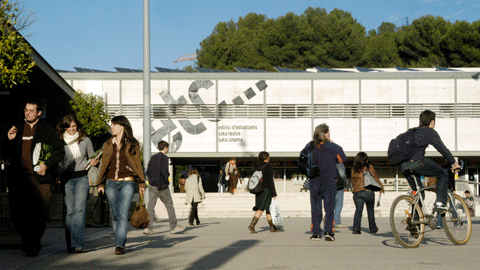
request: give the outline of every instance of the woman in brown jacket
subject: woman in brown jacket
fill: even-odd
[[[110,206],[112,217],[115,240],[115,254],[120,255],[124,254],[125,249],[128,221],[128,213],[135,190],[135,183],[138,183],[140,195],[143,195],[145,190],[145,178],[141,161],[139,143],[134,137],[131,125],[127,118],[123,116],[116,116],[111,121],[111,127],[113,138],[108,140],[105,144],[98,181],[98,193],[106,193]]]
[[[368,171],[382,188],[380,192],[384,193],[384,189],[381,183],[379,178],[374,169],[368,158],[368,155],[364,152],[359,152],[356,156],[354,162],[351,172],[352,178],[353,189],[352,190],[353,194],[353,198],[355,205],[356,209],[354,217],[353,234],[361,234],[361,222],[364,204],[366,204],[369,223],[369,227],[370,233],[376,233],[378,229],[375,222],[374,209],[375,199],[375,195],[373,191],[364,188],[364,172]]]

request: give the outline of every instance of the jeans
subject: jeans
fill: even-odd
[[[337,190],[337,192],[335,198],[334,218],[335,223],[333,224],[337,225],[341,224],[341,212],[343,207],[344,195],[344,189],[340,189],[342,190]]]
[[[126,239],[128,222],[128,214],[131,203],[134,195],[135,187],[135,181],[115,181],[107,180],[105,190],[109,203],[111,211],[115,240],[116,247],[125,248]]]
[[[364,204],[366,204],[367,208],[367,212],[369,224],[370,233],[375,233],[379,230],[376,225],[374,213],[375,195],[373,191],[363,190],[364,191],[355,192],[353,196],[354,203],[356,208],[354,218],[353,230],[357,230],[360,231],[361,227],[361,222]]]
[[[145,198],[145,202],[148,213],[150,218],[149,227],[151,229],[153,228],[154,216],[154,208],[159,198],[166,208],[169,219],[170,226],[170,230],[176,229],[177,225],[177,220],[172,198],[169,188],[160,191],[157,187],[149,185],[146,190]]]
[[[65,186],[65,202],[67,210],[65,231],[67,246],[67,248],[83,248],[85,240],[86,231],[85,226],[86,209],[87,203],[87,198],[89,191],[89,181],[87,176],[83,176],[78,178],[69,179]]]
[[[312,228],[312,232],[317,235],[321,235],[322,231],[320,227],[320,222],[321,224],[323,214],[322,209],[322,200],[324,204],[325,214],[325,221],[324,226],[326,232],[331,232],[333,225],[335,202],[335,198],[337,190],[336,183],[334,179],[320,179],[320,177],[316,177],[310,180],[310,196],[311,210]]]
[[[218,188],[218,193],[222,193],[226,192],[226,185],[222,184],[217,184]]]
[[[447,200],[448,174],[446,170],[436,163],[428,158],[423,159],[418,161],[409,161],[402,163],[401,168],[402,172],[406,178],[409,184],[413,190],[416,190],[415,185],[415,178],[419,186],[423,187],[419,177],[413,177],[423,175],[427,177],[435,177],[439,180],[436,186],[437,191],[436,194],[437,196],[436,201],[446,204]]]

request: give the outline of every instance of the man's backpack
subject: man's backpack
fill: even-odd
[[[320,175],[317,160],[314,151],[314,146],[315,148],[313,141],[311,141],[300,153],[298,164],[298,169],[301,173],[305,175],[310,179],[316,177]]]
[[[266,166],[268,164],[265,164],[262,166],[257,170],[255,170],[253,174],[250,178],[248,182],[248,186],[247,187],[250,193],[254,194],[258,194],[262,192],[264,190],[263,179],[263,170]]]
[[[415,153],[415,151],[418,147],[415,142],[415,138],[414,135],[417,128],[412,128],[401,134],[394,139],[390,142],[388,150],[388,155],[391,165],[398,165],[411,159]]]

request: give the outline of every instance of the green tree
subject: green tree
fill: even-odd
[[[476,21],[471,24],[465,21],[457,21],[448,31],[441,44],[442,50],[446,60],[446,66],[453,67],[478,67],[480,64],[480,21]]]
[[[35,65],[34,61],[30,57],[31,48],[24,38],[16,31],[24,29],[30,24],[29,16],[22,17],[23,8],[19,7],[18,1],[12,3],[8,0],[0,0],[0,83],[0,87],[11,88],[18,84],[29,82],[28,74]]]
[[[399,66],[403,64],[398,54],[398,49],[396,41],[397,29],[394,24],[390,23],[383,22],[381,26],[378,28],[378,32],[373,30],[370,31],[367,37],[366,41],[367,43],[364,58],[365,56],[366,67],[381,68],[390,68],[394,66]]]
[[[87,136],[92,137],[98,137],[108,133],[109,127],[108,123],[111,117],[106,113],[106,106],[104,101],[102,97],[95,95],[91,93],[84,93],[77,91],[74,99],[70,101],[71,109],[76,113],[78,120],[84,124],[84,130]]]

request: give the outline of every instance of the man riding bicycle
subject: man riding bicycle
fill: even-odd
[[[449,163],[452,164],[452,171],[462,168],[455,160],[451,153],[442,141],[438,133],[434,130],[435,124],[435,113],[429,110],[425,110],[420,115],[419,122],[419,126],[414,133],[415,143],[418,146],[411,159],[401,164],[401,170],[413,190],[416,190],[415,183],[415,177],[419,186],[423,188],[423,186],[420,180],[420,175],[427,177],[435,177],[439,180],[436,187],[437,191],[437,195],[434,210],[438,212],[443,212],[448,209],[447,204],[448,172],[439,165],[430,159],[425,157],[425,149],[430,145],[434,146],[435,149],[442,154]]]

